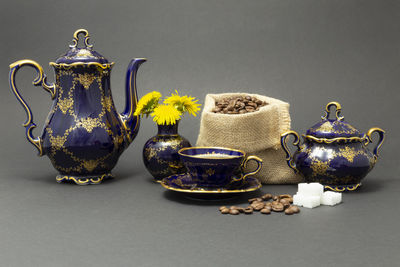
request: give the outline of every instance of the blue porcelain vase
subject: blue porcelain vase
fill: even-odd
[[[87,30],[81,29],[74,33],[73,43],[67,53],[49,64],[55,69],[55,83],[49,84],[41,66],[33,60],[21,60],[10,65],[10,86],[13,92],[27,113],[27,120],[23,125],[26,129],[27,140],[39,150],[39,156],[48,155],[54,167],[59,173],[56,178],[57,182],[72,181],[79,185],[98,184],[105,178],[112,177],[111,171],[116,164],[121,153],[131,144],[139,130],[139,116],[134,116],[134,111],[137,103],[136,74],[139,67],[146,59],[134,59],[129,64],[126,77],[126,106],[124,112],[119,114],[114,105],[110,87],[110,76],[112,67],[114,63],[109,61],[92,49],[92,45],[88,44],[89,36]],[[15,75],[22,66],[30,66],[37,70],[38,75],[33,84],[42,87],[52,95],[53,103],[42,133],[39,137],[33,137],[32,130],[36,127],[31,110],[16,88],[15,81]],[[84,48],[77,48],[79,34],[84,34]]]
[[[304,142],[300,145],[300,136],[294,131],[290,131],[281,135],[281,144],[287,155],[287,164],[297,173],[302,174],[307,182],[318,182],[324,185],[326,189],[336,191],[351,191],[357,189],[361,184],[361,180],[370,172],[377,162],[378,156],[378,151],[384,140],[384,131],[379,128],[372,128],[363,134],[348,123],[343,121],[344,117],[340,116],[341,106],[338,102],[330,102],[325,109],[326,114],[322,117],[322,121],[316,124],[308,130],[303,136]],[[291,155],[286,143],[286,138],[292,134],[295,138],[293,143],[298,149]],[[372,136],[374,132],[378,133],[379,139],[375,147],[372,152],[368,150],[367,145],[372,142]],[[330,107],[336,107],[336,119],[329,119],[330,111]]]
[[[185,138],[178,134],[178,130],[179,120],[173,125],[158,125],[158,131],[157,135],[149,139],[145,144],[143,150],[143,157],[144,165],[154,178],[156,181],[160,181],[164,178],[172,175],[184,173],[186,172],[186,168],[181,161],[178,152],[182,148],[191,146],[190,142]]]

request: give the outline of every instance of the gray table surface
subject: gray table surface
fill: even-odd
[[[0,13],[0,122],[0,266],[22,267],[87,266],[283,266],[400,266],[399,156],[400,140],[399,108],[400,94],[400,1],[350,0],[343,1],[331,0],[181,0],[55,1],[51,0],[21,1],[3,1]],[[56,173],[48,159],[35,157],[35,150],[25,139],[25,132],[21,125],[26,115],[8,87],[8,64],[27,57],[42,63],[51,83],[54,79],[53,70],[47,65],[68,49],[74,30],[85,27],[89,32],[94,49],[116,63],[112,72],[111,83],[114,100],[119,110],[123,109],[125,68],[132,57],[146,57],[150,60],[142,66],[138,75],[138,96],[156,89],[166,96],[174,90],[197,97],[202,104],[207,93],[246,92],[262,94],[289,102],[293,129],[301,133],[318,121],[326,104],[332,100],[341,103],[346,120],[363,132],[377,125],[388,132],[377,166],[368,176],[359,191],[343,195],[343,203],[335,207],[319,207],[315,209],[302,209],[300,214],[291,216],[281,214],[228,216],[218,214],[219,205],[244,204],[249,196],[227,201],[211,202],[188,200],[153,183],[143,165],[141,157],[143,144],[155,134],[156,128],[151,119],[142,121],[139,134],[129,149],[122,155],[114,172],[116,179],[97,186],[79,186],[55,183]],[[47,93],[31,85],[35,72],[25,69],[18,72],[17,85],[34,111],[35,119],[41,129],[51,104]],[[180,132],[194,144],[199,130],[200,116],[194,118],[187,116],[180,123]],[[265,193],[295,193],[295,185],[266,186],[253,195]]]
[[[139,165],[134,169],[130,160],[124,157],[115,171],[117,178],[94,186],[78,186],[70,184],[57,184],[52,169],[44,170],[44,160],[35,160],[31,167],[21,162],[19,169],[3,171],[0,187],[0,256],[3,266],[277,266],[397,266],[400,259],[399,250],[399,214],[398,197],[400,182],[379,167],[368,177],[358,192],[343,194],[343,203],[334,207],[323,206],[313,209],[302,208],[300,214],[289,216],[279,213],[268,215],[258,214],[233,216],[218,213],[219,205],[244,205],[248,197],[268,192],[275,194],[296,192],[296,185],[268,185],[256,192],[232,200],[209,201],[190,200],[177,193],[168,191],[152,181],[148,174]]]

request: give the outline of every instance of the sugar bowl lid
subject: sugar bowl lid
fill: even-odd
[[[58,58],[55,63],[60,64],[86,63],[94,63],[107,64],[110,62],[100,54],[93,50],[93,45],[88,43],[90,37],[88,31],[85,29],[77,29],[73,35],[73,44],[68,46],[71,48],[63,55]],[[83,34],[84,41],[84,47],[78,48],[79,34]]]
[[[337,102],[331,102],[326,105],[325,111],[325,115],[321,117],[322,121],[309,128],[306,133],[306,137],[311,136],[320,139],[325,139],[348,138],[353,138],[357,141],[365,135],[345,121],[343,116],[340,116],[341,110],[341,105]],[[336,119],[328,119],[331,112],[331,107],[336,107]]]

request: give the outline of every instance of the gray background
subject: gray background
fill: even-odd
[[[1,139],[0,184],[0,266],[274,266],[398,266],[400,258],[399,249],[399,147],[400,21],[400,1],[265,1],[208,1],[181,0],[169,1],[2,1],[0,14]],[[303,209],[299,216],[280,215],[222,216],[216,211],[220,204],[244,204],[246,197],[224,202],[202,202],[187,200],[165,190],[152,182],[142,163],[141,152],[143,145],[157,130],[151,119],[142,121],[141,129],[135,141],[123,155],[114,171],[118,179],[96,186],[82,187],[55,183],[55,171],[46,157],[37,158],[35,149],[26,141],[22,124],[26,115],[8,88],[8,64],[23,58],[33,59],[42,64],[51,82],[54,76],[47,63],[66,51],[75,30],[82,27],[88,29],[96,50],[116,62],[112,76],[112,88],[115,101],[121,111],[124,101],[124,85],[125,69],[131,57],[147,57],[149,61],[142,66],[138,76],[139,96],[153,89],[168,94],[175,89],[197,97],[202,103],[206,94],[239,91],[258,93],[290,102],[293,128],[301,133],[319,120],[326,103],[335,100],[341,102],[345,118],[362,131],[377,125],[387,131],[387,139],[381,151],[382,157],[359,191],[344,195],[344,203],[334,208]],[[34,71],[27,68],[18,73],[18,85],[34,111],[40,129],[51,104],[49,96],[43,89],[31,86]],[[199,129],[199,116],[195,118],[185,117],[179,131],[194,143]],[[264,186],[261,192],[294,193],[296,186]]]

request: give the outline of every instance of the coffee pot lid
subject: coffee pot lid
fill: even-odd
[[[85,29],[79,29],[74,32],[73,38],[73,44],[68,46],[71,48],[63,55],[59,57],[56,61],[57,64],[63,64],[84,63],[95,63],[106,64],[110,62],[107,59],[97,52],[93,50],[93,45],[88,43],[90,37],[88,31]],[[84,40],[84,48],[78,48],[79,34],[83,34]]]
[[[341,105],[336,102],[331,102],[326,105],[325,111],[325,115],[321,117],[322,121],[316,124],[307,130],[306,135],[311,136],[318,138],[323,138],[328,139],[339,138],[362,137],[363,135],[361,132],[348,123],[344,121],[344,117],[340,116],[341,110]],[[329,119],[330,110],[334,105],[336,108],[336,119]]]

